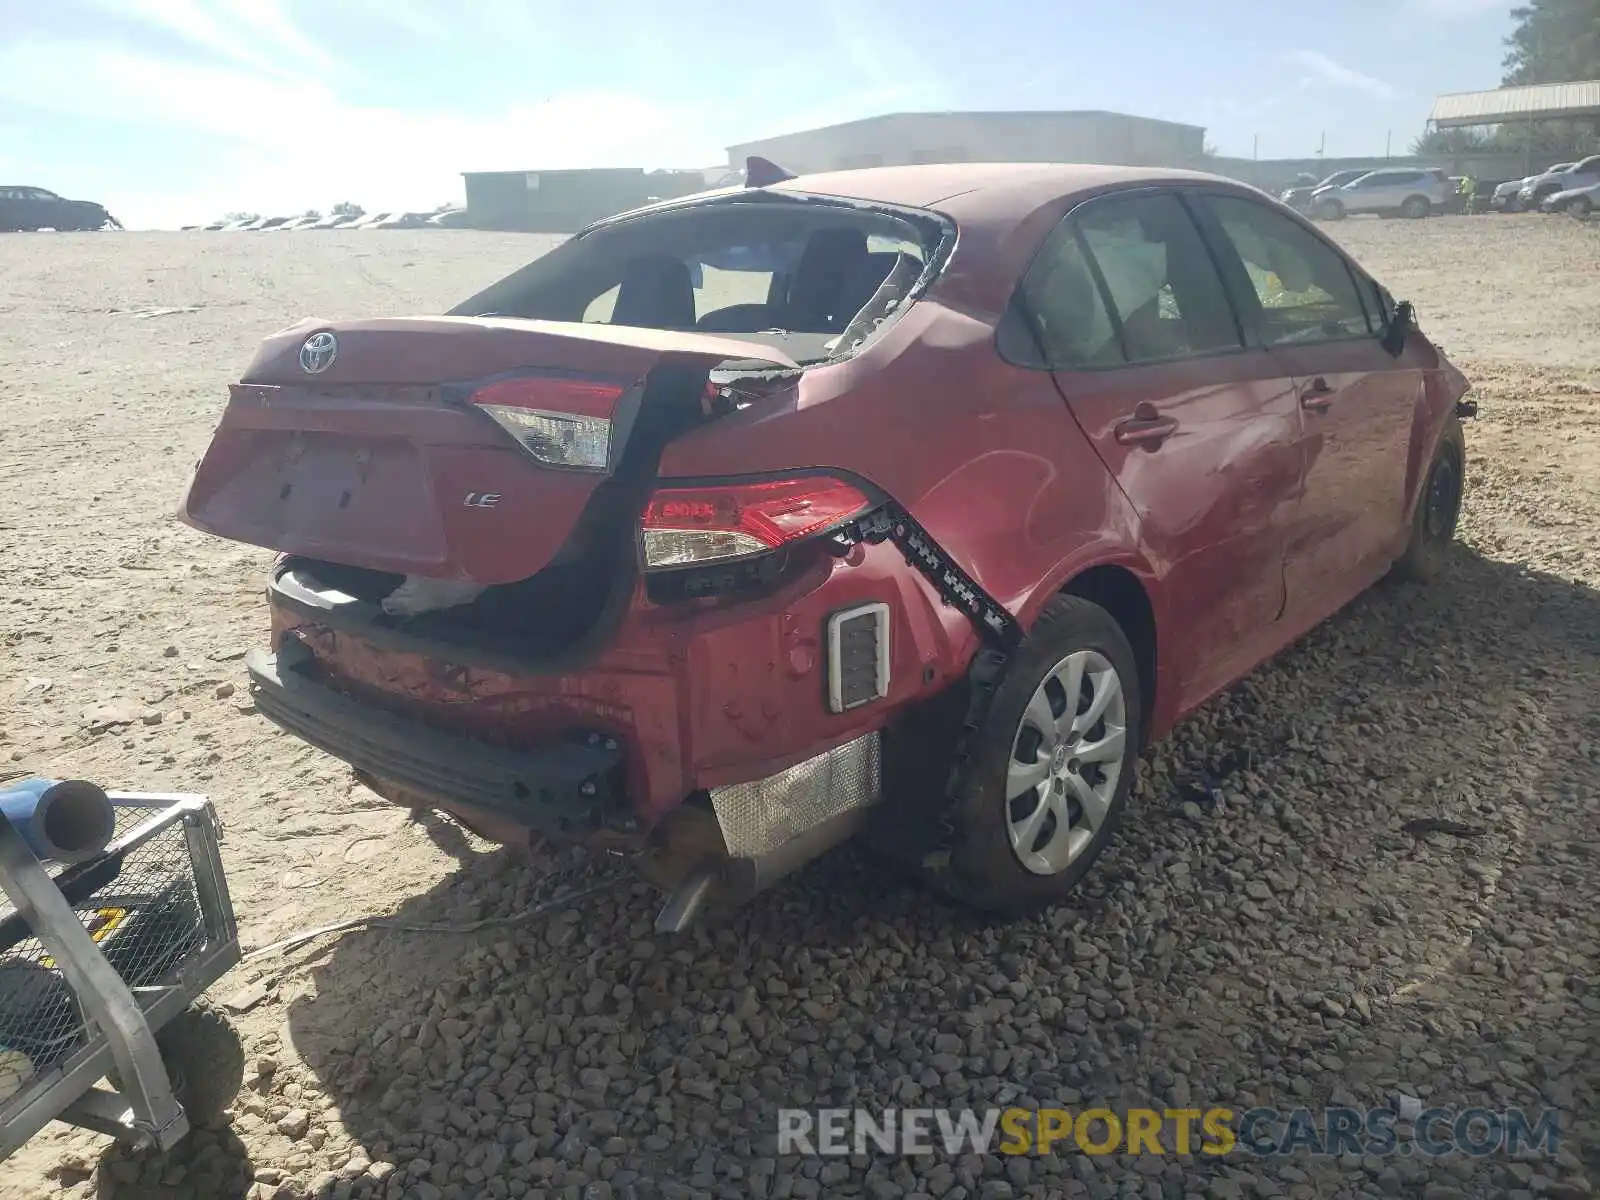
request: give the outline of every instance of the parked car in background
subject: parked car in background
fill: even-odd
[[[736,903],[861,829],[976,907],[1016,915],[1062,899],[1087,871],[1124,815],[1140,749],[1391,571],[1430,579],[1454,537],[1466,460],[1456,406],[1469,384],[1370,273],[1309,222],[1242,183],[1187,171],[1035,163],[896,167],[838,172],[676,200],[602,221],[440,316],[307,320],[268,337],[241,375],[183,505],[190,526],[281,552],[269,573],[270,643],[246,661],[259,712],[354,768],[366,785],[401,805],[442,808],[491,840],[526,843],[535,832],[624,854],[671,894],[657,927],[678,930],[705,904]]]
[[[1319,189],[1341,187],[1371,172],[1371,168],[1339,170],[1331,174],[1319,182],[1308,184],[1298,184],[1284,190],[1279,197],[1281,201],[1297,211],[1306,211],[1310,209],[1313,197]]]
[[[1547,171],[1501,183],[1494,188],[1491,196],[1490,207],[1492,211],[1505,212],[1515,212],[1520,210],[1520,193],[1522,189],[1543,174],[1561,173],[1571,168],[1575,164],[1569,162],[1553,164]]]
[[[468,228],[470,223],[470,216],[466,209],[458,208],[445,210],[429,216],[427,224],[442,228]]]
[[[352,225],[360,219],[361,214],[347,213],[339,213],[326,216],[312,223],[308,228],[315,229],[329,229],[342,228]]]
[[[427,227],[429,214],[413,212],[402,212],[388,215],[371,227],[382,229],[410,229]]]
[[[324,219],[319,215],[304,215],[292,218],[275,227],[279,231],[288,231],[309,228]]]
[[[46,189],[30,186],[0,185],[0,232],[29,232],[48,229],[64,232],[75,231],[96,231],[106,228],[122,229],[121,225],[99,203],[66,199]]]
[[[1600,182],[1589,185],[1565,190],[1547,195],[1541,203],[1541,211],[1553,213],[1565,213],[1575,217],[1586,218],[1600,206]]]
[[[1319,188],[1312,196],[1311,214],[1323,220],[1337,220],[1347,216],[1365,214],[1421,218],[1450,209],[1454,203],[1454,192],[1441,168],[1393,168],[1368,172],[1352,182],[1337,186]]]
[[[284,216],[275,217],[261,217],[247,223],[240,227],[243,231],[264,231],[274,229],[294,218]]]
[[[1554,169],[1526,180],[1518,195],[1519,207],[1525,211],[1537,210],[1546,197],[1555,193],[1583,188],[1600,181],[1600,154],[1582,159],[1563,169]]]
[[[380,222],[388,219],[396,214],[386,212],[379,212],[364,215],[344,228],[354,229],[370,229]]]

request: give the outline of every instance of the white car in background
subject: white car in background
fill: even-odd
[[[1563,190],[1546,196],[1540,206],[1542,211],[1553,213],[1564,213],[1581,218],[1587,218],[1600,207],[1600,182],[1585,186]]]
[[[1557,163],[1550,167],[1548,171],[1505,182],[1495,188],[1490,201],[1491,211],[1514,212],[1519,210],[1519,194],[1523,188],[1541,175],[1558,173],[1568,171],[1575,163]]]
[[[1519,207],[1525,211],[1537,210],[1545,198],[1556,193],[1580,189],[1600,182],[1600,155],[1594,155],[1580,160],[1564,169],[1554,169],[1526,180],[1518,195]]]
[[[1450,209],[1453,198],[1453,189],[1444,171],[1438,168],[1387,168],[1369,172],[1354,181],[1338,186],[1319,188],[1313,195],[1310,208],[1313,216],[1325,220],[1337,220],[1349,215],[1372,214],[1418,219]]]

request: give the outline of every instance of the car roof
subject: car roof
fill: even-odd
[[[913,207],[939,209],[964,224],[1015,221],[1021,219],[1041,204],[1078,193],[1088,193],[1115,186],[1180,182],[1237,183],[1219,176],[1186,170],[1087,164],[1041,163],[956,163],[871,168],[804,175],[775,185],[767,190],[806,193]]]

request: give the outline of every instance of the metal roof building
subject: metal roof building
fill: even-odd
[[[1488,91],[1446,94],[1436,98],[1429,120],[1437,129],[1495,125],[1587,116],[1600,116],[1600,80],[1585,81],[1506,88]]]
[[[1109,112],[998,112],[898,112],[728,147],[730,163],[739,167],[749,155],[761,156],[796,174],[871,167],[951,162],[1076,162],[1117,165],[1183,167],[1197,163],[1204,153],[1204,127]]]

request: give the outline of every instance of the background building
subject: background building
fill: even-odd
[[[1204,127],[1107,112],[950,112],[889,114],[728,147],[730,164],[738,168],[751,155],[761,156],[796,174],[891,165],[961,161],[1069,162],[1178,167],[1196,166],[1204,154]]]
[[[646,171],[641,168],[477,172],[463,173],[469,227],[568,234],[604,217],[644,205],[654,200],[686,195],[707,188],[706,171]]]

